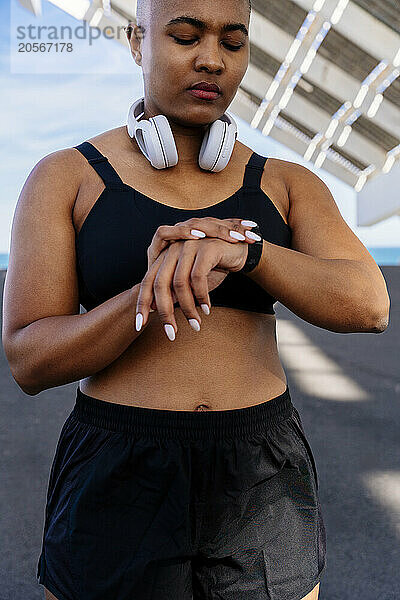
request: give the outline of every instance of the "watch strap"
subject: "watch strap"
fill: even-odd
[[[251,272],[257,266],[260,261],[262,255],[263,245],[263,239],[260,240],[248,245],[248,253],[246,261],[244,265],[238,272],[247,273]],[[259,226],[255,226],[251,231],[261,236],[261,232]]]

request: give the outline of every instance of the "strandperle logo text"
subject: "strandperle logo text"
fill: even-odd
[[[89,41],[89,45],[92,45],[94,41],[102,37],[109,39],[119,39],[125,35],[125,26],[107,26],[103,28],[89,26],[86,21],[84,23],[75,27],[67,26],[51,26],[37,25],[18,26],[16,29],[18,40],[29,41],[37,40],[60,41],[70,41],[76,39]]]

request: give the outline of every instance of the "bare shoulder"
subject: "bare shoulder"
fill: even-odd
[[[332,193],[324,181],[315,173],[303,165],[288,161],[282,161],[282,167],[290,201],[289,224],[292,232],[291,247],[293,249],[312,256],[325,259],[346,259],[362,262],[372,269],[373,275],[379,277],[377,266],[368,251],[352,230],[343,217]]]
[[[273,157],[268,157],[261,183],[261,187],[266,194],[274,201],[277,208],[291,228],[293,224],[290,221],[291,209],[298,198],[299,194],[295,192],[300,189],[303,192],[308,185],[317,184],[321,187],[326,187],[320,178],[311,171],[300,164],[290,161]],[[304,198],[304,193],[300,193],[300,198]]]
[[[22,189],[18,204],[18,209],[21,209],[26,202],[31,209],[34,203],[37,209],[41,205],[44,211],[62,208],[70,211],[79,189],[83,174],[82,166],[77,151],[72,148],[65,148],[50,153],[38,161],[29,174]]]
[[[45,156],[34,166],[25,183],[19,201],[19,208],[26,203],[32,205],[33,200],[42,205],[44,211],[52,211],[60,209],[71,215],[81,188],[85,186],[89,178],[93,176],[93,170],[85,157],[74,146],[52,152]],[[121,132],[125,128],[119,127],[102,133],[87,140],[98,147],[112,151],[118,148],[122,138]]]
[[[265,180],[272,176],[278,180],[280,180],[287,190],[289,192],[291,178],[297,171],[298,164],[293,162],[278,158],[274,157],[268,156],[266,166],[264,170],[264,175],[263,179]]]
[[[45,175],[54,175],[56,180],[70,180],[71,176],[75,180],[79,179],[79,167],[80,163],[79,158],[79,154],[73,147],[57,150],[46,155],[36,163],[32,171],[35,174],[39,173]]]
[[[293,163],[274,157],[267,156],[267,161],[266,161],[260,184],[262,191],[266,194],[280,214],[286,225],[288,225],[290,207],[289,194],[289,172]],[[261,153],[262,157],[266,155]]]
[[[126,126],[120,126],[101,133],[87,140],[100,152],[107,158],[119,174],[124,173],[124,169],[134,170],[148,167],[148,162],[143,155],[129,137]],[[91,170],[88,164],[89,170]]]
[[[99,134],[88,139],[87,141],[91,143],[103,153],[105,154],[108,152],[113,153],[117,153],[126,145],[128,140],[126,128],[125,126],[121,126],[102,132]]]
[[[291,202],[293,202],[296,196],[296,191],[300,188],[308,185],[317,186],[319,189],[329,193],[329,189],[323,180],[315,173],[310,169],[301,164],[280,159],[274,159],[275,164],[285,182]]]

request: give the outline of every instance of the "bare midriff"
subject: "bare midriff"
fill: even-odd
[[[279,358],[276,342],[275,329],[276,321],[274,315],[258,313],[223,307],[211,307],[210,315],[203,315],[200,332],[194,332],[179,306],[174,309],[178,330],[176,338],[172,343],[167,337],[156,311],[149,315],[150,323],[143,332],[116,361],[100,372],[80,381],[80,389],[86,394],[111,402],[151,408],[173,410],[224,410],[244,407],[264,402],[284,392],[286,387],[286,377]]]
[[[197,307],[202,320],[199,333],[192,329],[178,304],[175,308],[175,317],[178,329],[175,340],[171,342],[167,337],[157,312],[149,314],[149,324],[119,358],[98,373],[80,380],[79,387],[86,394],[108,402],[148,408],[179,411],[201,411],[238,409],[268,401],[284,392],[288,383],[278,354],[275,315],[224,307],[212,306],[210,314],[206,315]],[[242,185],[244,167],[252,151],[238,142],[232,160],[237,165],[221,179],[221,198],[228,197]],[[75,228],[78,232],[85,217],[104,187],[95,172],[86,186],[82,186],[75,205],[74,220]],[[272,161],[268,164],[270,189],[266,191],[286,222],[287,206],[286,190],[276,169],[277,163]],[[108,153],[109,158],[124,182],[138,188],[131,165],[128,172],[128,160],[114,158]],[[146,158],[137,155],[139,181],[146,183]],[[144,192],[153,199],[160,195],[160,172],[158,186],[152,189],[150,178]],[[107,133],[90,141],[106,154],[104,143]],[[177,206],[177,196],[169,198],[165,192],[169,185],[164,185],[163,203]],[[123,146],[124,134],[121,128],[112,132],[119,146]],[[179,220],[185,221],[184,209]],[[201,181],[204,188],[204,174]],[[192,191],[195,187],[192,178]]]

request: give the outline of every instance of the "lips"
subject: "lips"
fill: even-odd
[[[209,92],[221,93],[220,87],[216,84],[213,84],[205,82],[199,82],[190,88],[190,89],[201,90]]]

